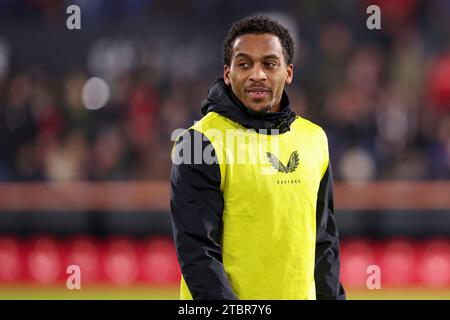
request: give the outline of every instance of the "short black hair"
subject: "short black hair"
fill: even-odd
[[[246,17],[241,20],[234,23],[228,32],[223,44],[223,63],[228,66],[231,64],[231,60],[233,49],[233,43],[237,37],[247,34],[260,34],[267,33],[272,34],[278,37],[282,46],[285,60],[287,64],[291,64],[294,56],[294,42],[287,29],[274,20],[266,16],[249,16],[251,17]]]

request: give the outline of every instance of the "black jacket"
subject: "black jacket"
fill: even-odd
[[[219,166],[216,162],[212,164],[197,164],[191,159],[190,163],[173,164],[171,174],[171,218],[176,249],[182,273],[193,299],[237,299],[224,270],[222,260],[222,250],[220,244],[220,235],[224,202],[220,188],[221,178]],[[340,267],[339,238],[334,215],[333,198],[333,182],[330,164],[323,177],[318,191],[316,216],[317,228],[315,275],[316,293],[317,299],[345,299],[345,292],[339,280]],[[288,131],[296,116],[290,109],[289,100],[285,91],[282,96],[280,112],[256,114],[243,105],[220,78],[208,89],[208,98],[202,102],[202,110],[203,114],[213,111],[252,129],[268,129],[268,133],[272,134],[271,129],[278,129],[280,134]],[[181,147],[188,137],[192,142],[196,135],[202,135],[202,146],[203,150],[212,143],[199,132],[190,129],[183,134],[177,142],[177,146]],[[195,144],[189,144],[193,149]]]

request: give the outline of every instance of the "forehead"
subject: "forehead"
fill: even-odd
[[[250,56],[255,58],[262,57],[269,55],[275,55],[281,58],[283,54],[283,49],[279,39],[277,36],[270,34],[246,34],[240,36],[236,38],[233,44],[233,58],[239,53],[243,53]]]

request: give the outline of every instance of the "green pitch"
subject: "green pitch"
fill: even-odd
[[[46,287],[42,286],[20,285],[0,285],[0,300],[9,299],[16,299],[71,300],[69,299],[104,300],[117,299],[122,300],[126,299],[139,300],[165,300],[178,299],[178,287],[159,287],[140,285],[136,285],[129,287],[116,287],[109,285],[103,285],[87,286],[83,287],[79,290],[69,290],[62,284],[59,286],[52,286]],[[360,289],[356,290],[347,290],[347,296],[349,300],[373,300],[382,299],[389,300],[393,299],[408,300],[431,299],[441,299],[450,300],[450,288],[433,290],[419,287],[396,289],[384,288],[377,290]]]
[[[61,300],[85,300],[123,300],[127,299],[132,300],[163,300],[178,299],[178,288],[174,287],[156,287],[143,285],[126,287],[119,287],[108,285],[83,286],[78,290],[70,290],[65,287],[65,283],[60,286],[51,286],[47,287],[41,286],[19,285],[9,286],[0,286],[0,300],[7,299],[26,299]]]

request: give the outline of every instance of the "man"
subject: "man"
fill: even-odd
[[[172,155],[171,192],[171,217],[177,253],[182,273],[181,299],[345,299],[345,293],[339,281],[339,241],[333,210],[332,177],[326,136],[322,128],[292,113],[284,87],[292,82],[293,74],[293,40],[285,28],[267,17],[256,16],[243,19],[232,26],[224,42],[223,55],[224,69],[223,78],[215,82],[208,90],[208,97],[202,104],[203,118],[177,138]],[[229,137],[229,132],[239,132],[240,143]],[[255,153],[262,156],[258,162],[249,160]],[[246,161],[235,161],[238,157],[250,153]]]

